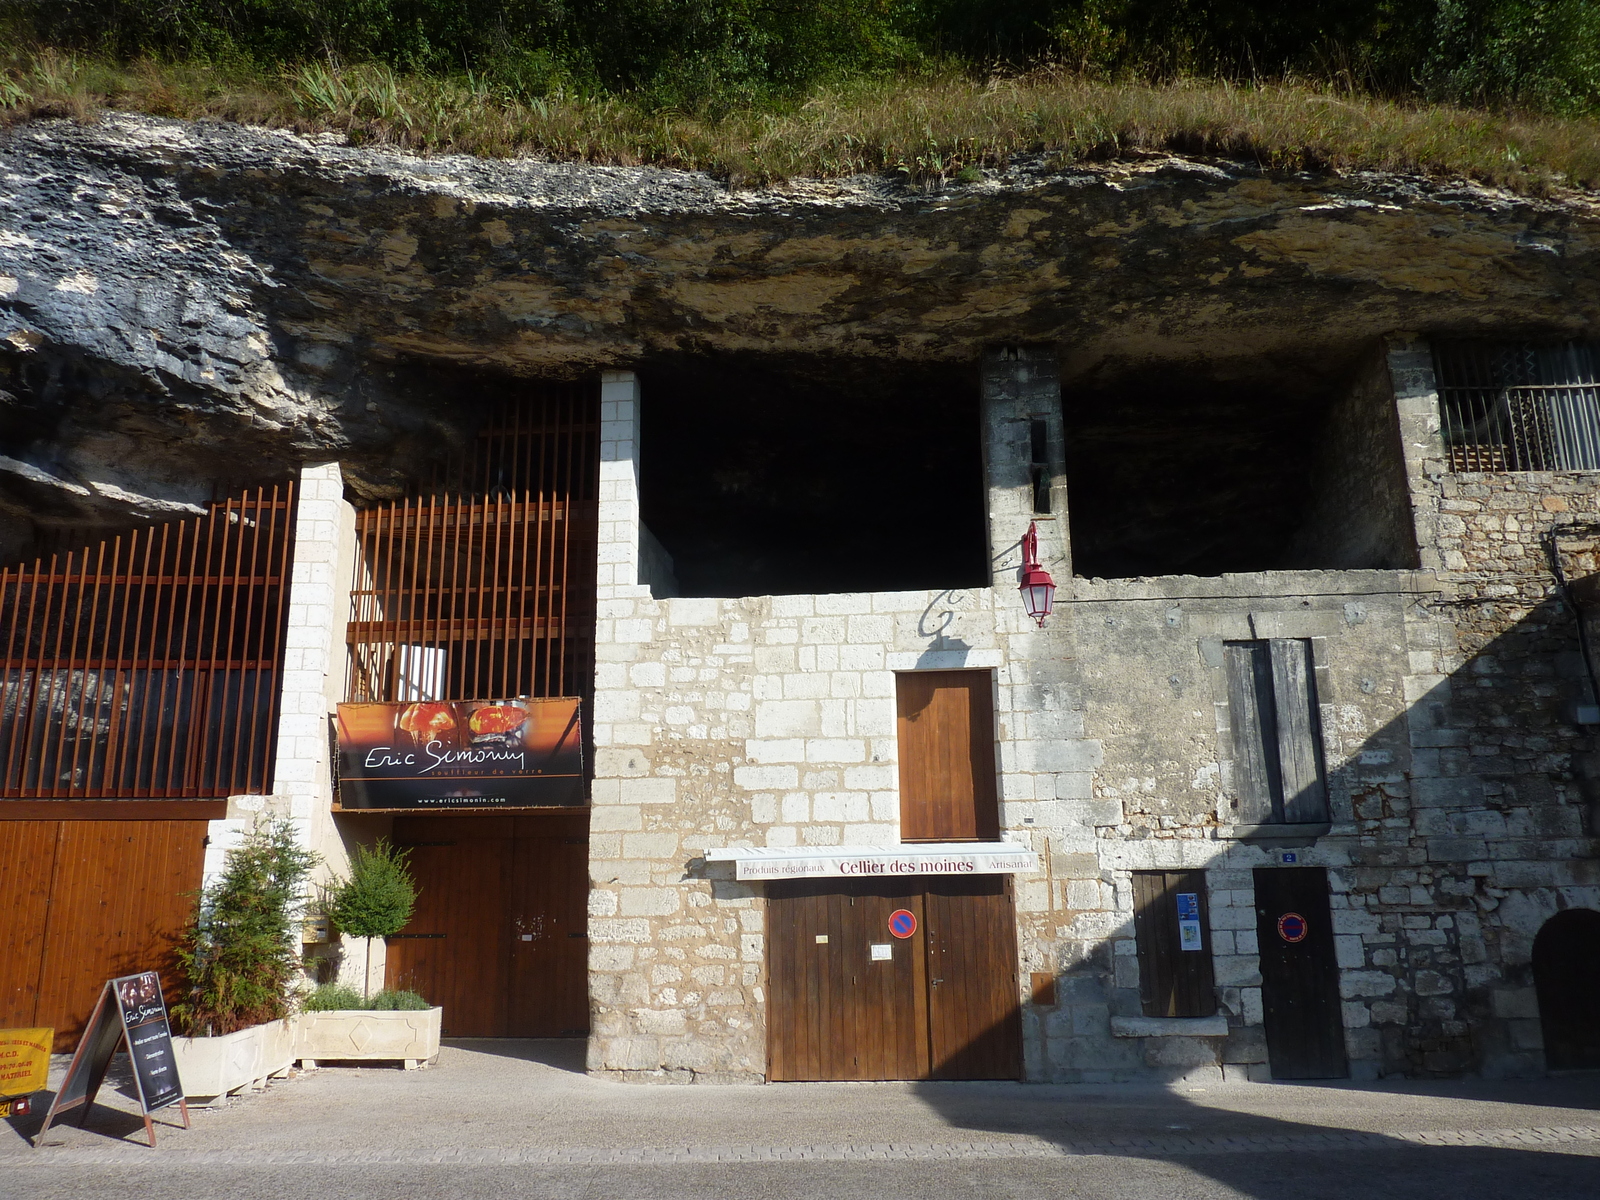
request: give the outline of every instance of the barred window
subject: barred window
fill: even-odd
[[[1440,342],[1433,346],[1444,440],[1452,471],[1521,471],[1600,470],[1600,345],[1591,342],[1533,345]]]

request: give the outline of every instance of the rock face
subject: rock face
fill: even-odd
[[[1246,165],[1166,158],[1057,172],[1023,161],[981,183],[927,194],[877,180],[801,181],[772,191],[734,192],[702,174],[402,155],[273,131],[115,115],[88,126],[53,120],[14,127],[0,147],[0,550],[24,548],[41,528],[106,524],[182,511],[221,486],[320,456],[339,457],[358,493],[389,493],[417,461],[472,427],[477,400],[526,377],[568,376],[675,356],[744,354],[838,361],[887,372],[903,361],[971,362],[994,343],[1055,343],[1069,381],[1201,361],[1218,377],[1342,371],[1384,331],[1579,336],[1600,326],[1600,206],[1587,196],[1538,201],[1475,187],[1392,176],[1267,175]]]

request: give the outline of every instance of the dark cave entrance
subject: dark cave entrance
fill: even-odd
[[[673,595],[725,597],[984,586],[988,580],[977,373],[975,367],[878,361],[684,356],[641,365],[641,498],[643,522],[671,560]],[[666,594],[659,566],[653,570],[656,594]]]
[[[1083,577],[1120,578],[1168,575],[1218,576],[1227,573],[1298,569],[1404,568],[1415,565],[1415,544],[1391,385],[1380,359],[1355,353],[1325,372],[1283,363],[1220,366],[1202,363],[1148,365],[1063,387],[1063,407],[1074,574]]]

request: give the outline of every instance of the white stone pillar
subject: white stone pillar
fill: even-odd
[[[1400,333],[1385,338],[1386,359],[1393,390],[1410,493],[1419,567],[1425,570],[1438,570],[1450,566],[1442,562],[1439,547],[1439,520],[1442,478],[1447,472],[1438,391],[1430,343],[1419,335]]]
[[[598,558],[597,583],[599,600],[647,595],[649,590],[640,587],[639,384],[632,371],[606,371],[601,379],[600,471],[598,501]]]
[[[227,818],[210,823],[204,875],[208,883],[221,870],[225,856],[262,817],[287,817],[293,822],[300,845],[321,855],[324,861],[319,876],[348,869],[347,851],[334,825],[330,719],[345,690],[348,657],[344,645],[355,550],[354,509],[344,500],[340,465],[336,462],[306,464],[300,472],[287,619],[280,676],[277,739],[270,794],[229,796]],[[373,975],[382,980],[382,948],[374,947]],[[354,952],[347,958],[365,958]]]

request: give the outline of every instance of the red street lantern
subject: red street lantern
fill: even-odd
[[[1055,585],[1052,576],[1039,564],[1037,542],[1038,538],[1036,524],[1031,522],[1029,529],[1022,540],[1023,564],[1021,574],[1020,590],[1026,612],[1042,628],[1046,619],[1052,613]]]

